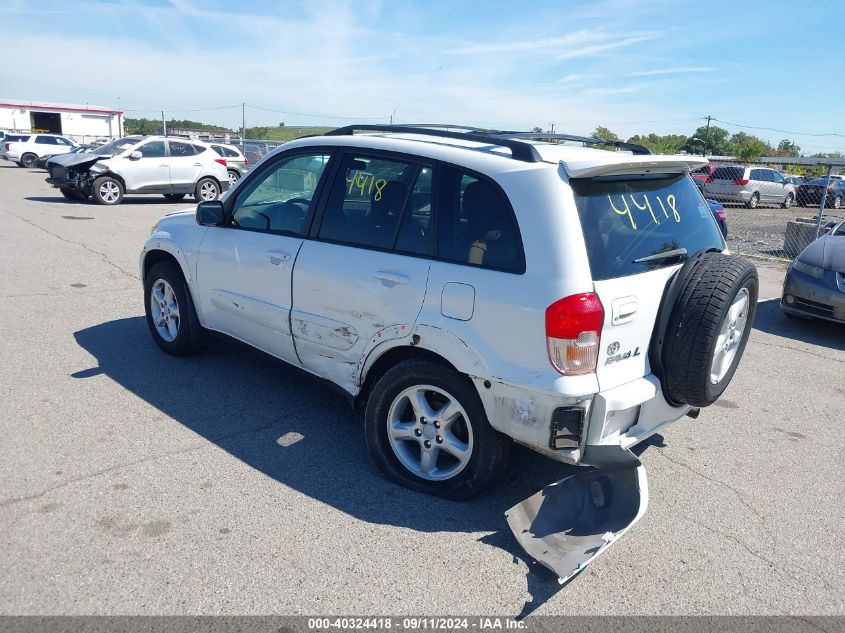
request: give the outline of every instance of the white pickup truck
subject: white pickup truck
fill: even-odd
[[[20,140],[3,143],[0,157],[13,162],[22,167],[30,168],[34,166],[37,159],[47,155],[55,155],[69,152],[79,145],[73,141],[63,136],[47,134],[20,135]]]

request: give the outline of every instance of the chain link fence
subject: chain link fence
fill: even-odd
[[[764,158],[754,162],[739,162],[730,157],[710,157],[710,164],[695,171],[692,176],[707,199],[720,203],[724,208],[728,231],[727,241],[731,250],[738,254],[771,259],[792,260],[812,241],[832,225],[845,219],[845,161],[816,158]]]

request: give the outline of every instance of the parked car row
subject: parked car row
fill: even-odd
[[[91,196],[98,204],[113,205],[121,203],[125,193],[142,194],[161,194],[169,200],[179,200],[189,193],[198,201],[215,200],[230,186],[230,174],[227,160],[206,144],[196,141],[157,136],[129,136],[109,143],[91,151],[54,157],[47,161],[49,175],[47,182],[59,189],[66,198],[73,200],[85,200]]]
[[[113,141],[83,146],[63,135],[40,134],[5,134],[0,144],[0,158],[13,162],[21,167],[46,169],[49,173],[48,181],[70,200],[81,201],[90,198],[100,204],[110,205],[119,204],[125,194],[163,194],[168,200],[179,200],[189,193],[199,201],[216,199],[247,172],[250,162],[235,145],[216,143],[211,144],[182,138],[132,135]]]
[[[831,176],[829,185],[826,177],[813,179],[789,174],[784,174],[772,168],[757,166],[727,165],[714,165],[708,164],[691,172],[691,176],[706,198],[725,203],[740,203],[751,209],[766,205],[778,205],[785,209],[795,204],[803,206],[816,206],[820,204],[825,187],[827,185],[826,207],[840,209],[845,201],[845,177],[838,175]]]

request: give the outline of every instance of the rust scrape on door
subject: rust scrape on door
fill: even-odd
[[[584,569],[592,560],[603,552],[644,515],[648,501],[647,481],[644,467],[634,457],[634,462],[587,470],[574,474],[549,485],[508,510],[506,515],[509,526],[523,549],[536,560],[556,573],[561,585]]]

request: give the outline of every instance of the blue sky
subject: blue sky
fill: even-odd
[[[620,0],[525,2],[330,0],[301,2],[189,0],[4,0],[0,5],[6,61],[0,71],[3,97],[120,106],[130,115],[154,117],[161,108],[170,116],[239,126],[240,108],[223,108],[244,102],[258,107],[247,108],[247,125],[341,124],[347,116],[359,121],[384,121],[395,111],[396,121],[445,122],[523,129],[555,122],[555,130],[586,133],[603,124],[623,136],[648,131],[690,133],[708,113],[726,122],[819,134],[845,132],[845,49],[842,45],[845,3],[840,0],[788,1]],[[774,142],[788,136],[806,151],[845,151],[845,136],[804,136],[748,130]]]

